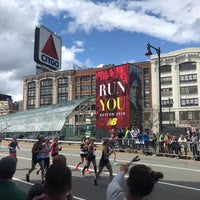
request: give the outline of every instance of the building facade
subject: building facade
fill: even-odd
[[[79,99],[84,97],[93,96],[94,100],[80,106],[75,113],[75,115],[71,122],[78,127],[76,132],[81,132],[81,127],[83,124],[87,124],[87,121],[95,124],[96,107],[96,103],[95,99],[96,95],[96,72],[114,67],[116,67],[112,65],[108,65],[101,68],[92,68],[80,70],[71,70],[52,72],[45,72],[32,76],[28,76],[24,78],[23,87],[23,100],[24,110],[32,109],[33,108],[37,108],[48,105],[61,103],[64,102]],[[135,63],[133,64],[142,68],[142,80],[142,84],[144,95],[142,96],[145,107],[151,107],[151,77],[150,62],[145,62]]]
[[[200,127],[200,79],[197,77],[200,77],[200,48],[187,48],[164,54],[161,54],[161,64],[160,68],[161,72],[161,91],[162,113],[162,118],[163,128],[168,126],[177,127]],[[158,131],[159,121],[159,81],[158,62],[158,58],[155,54],[151,58],[152,89],[152,111],[155,115],[154,127],[152,128],[156,131]]]

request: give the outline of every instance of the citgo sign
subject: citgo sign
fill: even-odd
[[[42,26],[38,27],[36,27],[35,32],[35,41],[34,56],[34,60],[39,64],[47,66],[51,69],[53,70],[57,70],[61,69],[61,38],[58,36],[54,34],[46,28]]]

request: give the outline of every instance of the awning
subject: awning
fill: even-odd
[[[61,131],[66,121],[66,120],[75,108],[82,103],[83,103],[87,101],[92,97],[85,97],[87,98],[83,98],[73,101],[71,101],[59,104],[47,106],[39,108],[16,112],[17,113],[13,113],[6,115],[0,116],[0,131],[3,132],[11,133],[18,132],[18,133],[23,132],[30,132],[57,131]]]

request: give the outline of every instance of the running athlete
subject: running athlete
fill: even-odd
[[[50,155],[49,157],[50,151],[50,141],[48,137],[45,137],[45,143],[43,143],[43,150],[44,150],[42,154],[42,156],[44,163],[44,168],[45,174],[48,169],[50,164]],[[39,168],[36,173],[38,175],[41,169],[42,168]]]
[[[88,146],[90,142],[91,138],[90,140],[90,136],[86,136],[81,143],[81,152],[80,154],[81,158],[80,162],[76,164],[75,168],[76,168],[77,171],[78,167],[78,166],[84,162],[84,158],[87,162],[88,148]],[[86,168],[86,173],[90,174],[91,172],[92,171],[88,168],[87,170]]]
[[[112,149],[113,152],[114,160],[113,164],[115,165],[119,165],[118,164],[116,160],[116,156],[115,145],[116,141],[115,140],[116,136],[115,131],[113,128],[110,130],[109,129],[110,137],[110,147],[109,145],[111,151]]]
[[[50,153],[52,157],[52,163],[53,161],[53,157],[59,154],[59,150],[60,152],[62,149],[62,147],[59,147],[58,138],[59,137],[55,137],[53,140],[53,141],[51,145],[51,152]]]
[[[80,154],[80,159],[79,164],[78,162],[75,166],[75,169],[78,170],[79,165],[83,164],[85,158],[87,157],[88,153],[88,145],[86,143],[86,138],[82,138],[81,140],[80,149],[81,149]]]
[[[111,181],[113,177],[113,173],[111,163],[110,165],[109,157],[113,152],[113,150],[110,150],[109,146],[110,144],[110,139],[106,139],[103,143],[103,147],[102,154],[101,158],[99,162],[99,168],[97,173],[96,174],[94,179],[93,180],[94,185],[97,185],[97,180],[99,176],[102,172],[103,168],[105,167],[107,168],[109,172],[110,180]]]
[[[38,139],[38,141],[33,144],[32,151],[32,163],[31,168],[26,175],[26,178],[27,182],[30,182],[30,178],[29,178],[32,171],[34,171],[36,164],[39,163],[41,172],[42,180],[43,183],[44,179],[44,163],[43,159],[42,154],[44,151],[43,145],[44,141],[44,136],[39,136]]]
[[[115,144],[116,143],[115,138],[110,138],[110,146],[109,144],[110,152],[111,150],[114,157],[114,161],[113,163],[114,165],[118,165],[118,164],[116,160],[116,157]]]
[[[94,167],[94,171],[96,175],[97,171],[96,158],[96,154],[95,156],[94,151],[96,151],[96,149],[94,145],[94,140],[90,140],[90,142],[88,146],[88,149],[87,162],[83,169],[82,170],[82,174],[84,177],[85,173],[85,171],[87,168],[88,170],[91,163],[91,161]]]
[[[8,144],[9,152],[9,156],[15,157],[16,159],[17,155],[16,148],[20,149],[20,147],[19,146],[16,138],[13,138],[11,142]]]

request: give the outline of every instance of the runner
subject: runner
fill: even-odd
[[[38,141],[33,144],[32,151],[32,163],[31,168],[26,175],[26,178],[27,182],[30,182],[30,175],[33,170],[34,172],[35,166],[36,168],[37,163],[39,163],[41,171],[42,183],[44,180],[44,162],[42,157],[42,153],[44,152],[43,142],[44,144],[44,135],[43,137],[42,135],[38,137]]]
[[[83,164],[83,163],[85,159],[87,163],[88,150],[88,146],[90,142],[90,136],[87,135],[84,139],[83,137],[81,141],[81,147],[80,145],[81,151],[80,156],[81,158],[79,162],[79,163],[76,164],[75,169],[78,170],[79,165]],[[87,175],[88,174],[92,173],[91,172],[91,171],[88,167],[86,170]]]
[[[78,170],[79,165],[83,164],[83,163],[86,158],[88,154],[88,145],[86,143],[86,138],[82,138],[81,140],[80,149],[81,149],[80,154],[80,159],[79,164],[78,162],[75,166],[75,169]]]
[[[113,163],[114,165],[118,165],[117,161],[116,160],[116,155],[115,146],[116,142],[114,137],[111,137],[110,140],[110,146],[109,144],[110,151],[114,152],[112,153],[114,157],[114,162]]]
[[[110,143],[110,139],[106,139],[103,143],[103,147],[102,154],[101,158],[99,162],[99,168],[97,173],[96,174],[94,179],[93,180],[94,185],[97,185],[97,180],[99,176],[102,172],[103,168],[106,167],[108,169],[110,177],[110,181],[111,181],[113,177],[113,173],[111,163],[110,165],[109,156],[113,153],[112,149],[111,151],[109,147]]]
[[[20,149],[19,145],[18,144],[17,139],[14,137],[10,143],[8,144],[9,152],[9,156],[11,156],[17,158],[17,155],[16,148]]]
[[[92,161],[93,167],[94,165],[94,170],[95,174],[97,173],[96,158],[96,154],[95,156],[94,151],[96,151],[96,149],[94,145],[94,140],[90,140],[90,142],[88,146],[88,149],[87,162],[82,171],[82,175],[84,176],[85,174],[85,170],[88,169]]]
[[[45,137],[45,143],[44,141],[43,145],[44,153],[43,151],[42,156],[44,163],[44,170],[45,174],[48,169],[50,164],[50,141],[48,137]],[[38,175],[41,169],[42,168],[39,168],[36,173]]]
[[[52,163],[53,161],[54,156],[58,155],[60,153],[58,152],[62,150],[62,147],[59,147],[58,138],[59,137],[55,137],[53,140],[52,144],[51,145],[51,152],[50,152],[52,159]]]

